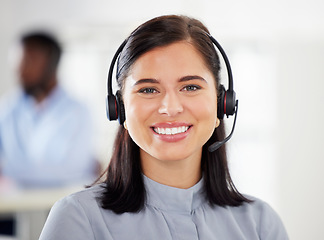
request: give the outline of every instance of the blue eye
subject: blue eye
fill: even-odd
[[[184,87],[183,90],[186,91],[196,91],[200,89],[201,89],[201,87],[197,85],[188,85]]]
[[[157,90],[153,88],[143,88],[138,91],[140,93],[148,94],[152,94],[157,92]]]

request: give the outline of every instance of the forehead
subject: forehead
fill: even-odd
[[[199,71],[208,71],[208,69],[203,58],[201,54],[190,42],[186,41],[181,41],[164,46],[155,48],[145,53],[136,60],[131,68],[131,74],[140,73],[147,73],[147,74],[160,72],[165,73],[173,73],[176,71],[180,74],[182,72],[188,74],[189,72],[193,73]]]
[[[46,49],[31,45],[25,45],[23,46],[22,47],[20,57],[22,61],[41,61],[45,63],[50,57],[50,55],[47,49]]]
[[[36,42],[26,42],[21,45],[23,52],[30,54],[36,54],[40,55],[41,54],[46,56],[50,54],[50,50],[49,47],[43,45]]]

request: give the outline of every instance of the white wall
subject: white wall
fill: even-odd
[[[324,131],[323,122],[324,80],[324,20],[322,16],[324,2],[319,0],[300,1],[286,0],[259,1],[255,0],[205,1],[184,0],[178,1],[143,1],[63,0],[52,1],[46,0],[1,0],[0,5],[0,96],[15,84],[15,75],[8,59],[8,53],[13,41],[22,31],[39,26],[49,27],[57,33],[65,47],[65,51],[60,72],[62,83],[77,96],[87,102],[92,109],[97,128],[97,154],[102,161],[106,161],[110,152],[113,131],[118,124],[105,121],[105,102],[107,69],[114,51],[131,30],[140,23],[154,16],[169,13],[189,14],[205,22],[213,34],[222,44],[229,56],[233,69],[235,89],[240,102],[237,127],[234,136],[229,145],[229,154],[233,178],[239,189],[246,193],[255,195],[268,201],[275,208],[282,218],[292,240],[324,239],[324,230],[322,226],[324,209],[321,204],[324,200],[322,169],[324,165],[323,135]]]
[[[280,156],[280,171],[281,181],[279,185],[282,207],[281,211],[287,226],[292,232],[292,236],[297,236],[293,239],[322,239],[324,236],[324,231],[322,226],[324,209],[323,204],[324,199],[323,184],[324,150],[323,145],[324,141],[323,137],[324,129],[323,125],[324,119],[324,113],[323,109],[324,99],[323,89],[324,71],[323,65],[324,59],[324,38],[317,38],[315,39],[294,39],[294,41],[283,41],[280,47],[280,59],[278,59],[279,72],[278,81],[280,82],[279,95],[280,107],[277,112],[280,118],[278,145]]]

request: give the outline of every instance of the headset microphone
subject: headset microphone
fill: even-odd
[[[236,95],[233,88],[233,78],[230,64],[225,52],[219,43],[209,34],[205,32],[205,33],[217,48],[221,54],[224,60],[226,67],[228,75],[228,90],[225,90],[225,88],[222,84],[218,90],[217,115],[218,119],[223,119],[224,115],[229,116],[235,114],[233,125],[231,132],[224,140],[216,142],[209,146],[208,151],[210,152],[214,152],[224,144],[231,138],[235,128],[237,114],[238,104],[238,100],[236,100]],[[121,53],[126,44],[128,39],[126,39],[120,46],[114,56],[109,68],[107,84],[107,88],[108,94],[106,100],[106,109],[107,117],[110,121],[119,119],[118,120],[121,125],[125,122],[125,113],[124,104],[122,99],[121,92],[118,90],[114,96],[112,89],[112,78],[114,66],[120,53]]]

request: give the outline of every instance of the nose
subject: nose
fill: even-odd
[[[168,116],[174,116],[178,114],[179,113],[183,112],[183,105],[179,96],[175,93],[166,93],[163,97],[159,111],[160,114],[164,114]]]

